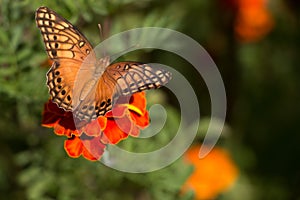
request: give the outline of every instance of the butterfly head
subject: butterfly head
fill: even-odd
[[[110,57],[108,56],[104,56],[106,57],[101,58],[96,62],[95,75],[97,77],[101,75],[102,75],[102,74],[106,68],[107,67],[110,65]]]
[[[110,57],[108,56],[104,56],[106,57],[101,58],[97,61],[97,65],[100,67],[106,68],[106,67],[110,65]]]

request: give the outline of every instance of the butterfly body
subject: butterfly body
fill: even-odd
[[[109,56],[97,59],[94,51],[91,45],[81,32],[65,19],[52,10],[46,7],[39,7],[36,12],[36,23],[42,34],[46,51],[50,59],[54,61],[51,67],[47,73],[47,84],[52,101],[65,110],[73,112],[77,119],[89,121],[99,116],[103,116],[107,112],[112,109],[113,103],[116,98],[120,96],[128,95],[145,90],[158,88],[167,83],[171,78],[171,73],[161,69],[157,69],[145,64],[134,62],[121,62],[110,64]]]

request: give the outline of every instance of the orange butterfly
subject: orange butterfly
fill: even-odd
[[[103,115],[111,109],[114,101],[117,97],[131,94],[145,90],[158,88],[167,83],[171,78],[171,73],[161,69],[154,69],[148,65],[136,62],[119,62],[110,64],[108,56],[97,60],[95,53],[92,46],[82,33],[68,21],[49,8],[45,7],[39,7],[36,12],[36,23],[42,34],[47,54],[50,59],[54,61],[50,69],[47,73],[47,83],[52,101],[56,103],[61,108],[67,111],[72,111],[78,119],[89,121]],[[84,64],[84,60],[89,56],[89,62]],[[77,74],[80,68],[80,80],[78,80]]]

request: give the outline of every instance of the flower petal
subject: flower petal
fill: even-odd
[[[131,120],[130,120],[128,116],[122,118],[118,118],[108,119],[106,129],[104,130],[104,134],[109,143],[114,144],[118,143],[119,141],[128,137],[128,134],[130,134],[133,128],[133,124]]]
[[[249,1],[243,0],[237,0],[238,10],[234,28],[237,38],[242,42],[255,42],[265,37],[273,28],[275,23],[273,17],[270,12],[267,6],[267,1],[263,0],[253,0]]]
[[[113,109],[105,114],[105,117],[110,118],[120,118],[124,117],[125,113],[125,112],[127,109],[126,104],[117,104],[113,106]]]
[[[99,117],[95,120],[92,121],[86,125],[83,129],[86,134],[86,135],[91,136],[100,136],[101,132],[105,129],[107,121],[107,118],[102,116]]]
[[[146,110],[146,105],[145,92],[133,94],[132,96],[124,96],[119,98],[111,111],[107,112],[105,116],[101,116],[91,122],[81,121],[73,117],[72,112],[68,112],[60,108],[50,100],[45,104],[43,116],[42,125],[48,127],[53,127],[56,134],[67,136],[69,139],[65,141],[64,146],[67,153],[70,157],[76,158],[81,155],[85,158],[92,161],[99,160],[101,157],[107,144],[115,144],[131,135],[135,137],[139,135],[140,129],[146,127],[149,123],[149,116]]]
[[[95,161],[100,159],[103,153],[106,146],[107,145],[103,144],[100,140],[100,137],[89,137],[84,134],[81,134],[85,137],[82,137],[74,136],[65,141],[64,147],[67,153],[70,157],[77,158],[81,155],[85,158],[92,161]]]
[[[220,194],[228,190],[233,184],[236,180],[238,175],[238,171],[237,167],[232,160],[230,156],[226,150],[218,147],[215,147],[205,158],[199,159],[199,153],[200,145],[198,145],[190,148],[185,154],[185,160],[194,166],[194,171],[192,175],[188,179],[183,187],[183,191],[190,190],[194,190],[196,195],[197,199],[215,199]]]
[[[83,146],[83,151],[82,153],[83,157],[89,160],[94,161],[99,160],[103,154],[106,147],[106,145],[101,142],[100,137],[93,137],[92,139],[82,140]]]
[[[81,141],[79,137],[75,136],[73,136],[73,137],[66,140],[65,139],[64,146],[64,147],[67,153],[70,157],[77,158],[82,154],[83,146]]]
[[[58,108],[56,104],[55,104],[50,100],[48,100],[48,102],[44,104],[44,109],[42,119],[42,125],[48,127],[53,127],[61,118],[64,114],[61,109]]]
[[[145,92],[138,92],[140,93],[136,93],[132,95],[129,102],[130,104],[131,105],[139,109],[142,113],[146,112],[146,103]]]
[[[129,135],[134,137],[138,137],[140,133],[140,129],[136,126],[133,126],[133,127],[130,133],[129,134]]]
[[[143,128],[147,127],[149,125],[149,121],[150,121],[148,112],[147,111],[143,114],[145,115],[140,115],[135,112],[130,112],[130,114],[131,118],[138,127]]]
[[[80,136],[81,132],[79,129],[87,124],[87,122],[76,119],[76,127],[75,125],[73,116],[72,112],[68,112],[60,108],[54,103],[50,100],[48,100],[48,101],[44,106],[44,110],[42,120],[42,126],[48,127],[49,128],[53,127],[54,129],[54,133],[60,136],[64,135],[70,138],[73,134],[74,135]]]

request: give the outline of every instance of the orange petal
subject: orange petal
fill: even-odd
[[[67,140],[65,140],[64,147],[67,153],[70,157],[77,158],[81,155],[83,150],[83,146],[81,141],[79,137],[75,136]]]
[[[104,152],[104,150],[106,147],[107,146],[100,141],[100,137],[93,137],[92,139],[84,140],[82,140],[83,146],[83,150],[82,155],[87,159],[93,161],[99,160]]]
[[[101,157],[103,153],[106,146],[106,145],[100,142],[100,137],[89,137],[84,134],[82,134],[86,137],[81,137],[74,136],[71,138],[65,141],[64,147],[68,155],[73,158],[78,158],[81,154],[85,158],[92,161],[99,160]]]
[[[125,113],[125,112],[127,109],[125,105],[125,104],[117,104],[113,106],[113,109],[105,114],[105,117],[110,118],[120,118],[124,117]]]
[[[146,110],[146,103],[145,92],[138,92],[140,93],[136,93],[132,95],[130,99],[129,104],[131,104],[131,105],[136,107],[144,113]]]
[[[241,0],[240,3],[235,23],[235,31],[238,38],[239,39],[243,42],[254,42],[259,40],[266,36],[272,29],[274,25],[274,20],[272,16],[267,7],[266,2],[265,0],[258,0],[254,1],[254,0],[249,1],[245,0]]]
[[[130,114],[131,118],[138,127],[143,128],[147,127],[149,125],[149,121],[150,121],[148,112],[146,111],[142,116],[138,114],[135,112],[130,112]]]
[[[129,133],[131,133],[133,126],[133,124],[131,120],[127,117],[122,117],[124,118],[120,118],[108,119],[106,129],[104,130],[104,134],[109,143],[114,144],[118,143],[121,140],[127,138]]]
[[[84,132],[85,130],[86,135],[91,136],[100,136],[101,132],[105,129],[107,120],[108,119],[102,116],[99,117],[95,120],[92,121],[84,127]]]
[[[224,192],[230,188],[236,180],[238,175],[238,171],[237,167],[231,159],[227,151],[216,146],[205,158],[200,159],[199,156],[200,145],[191,147],[184,155],[186,161],[194,166],[194,171],[188,179],[183,187],[183,191],[190,190],[191,188],[195,192],[197,199],[215,199],[220,194]]]
[[[53,64],[53,61],[49,59],[47,59],[43,61],[40,65],[40,67],[45,68],[49,69],[48,68]]]
[[[138,137],[140,132],[140,130],[137,126],[133,126],[133,127],[130,133],[128,134],[134,137]]]
[[[68,137],[71,137],[71,131],[68,129],[66,129],[58,124],[57,124],[53,127],[54,129],[54,133],[58,135],[58,136],[62,136],[64,135]]]

